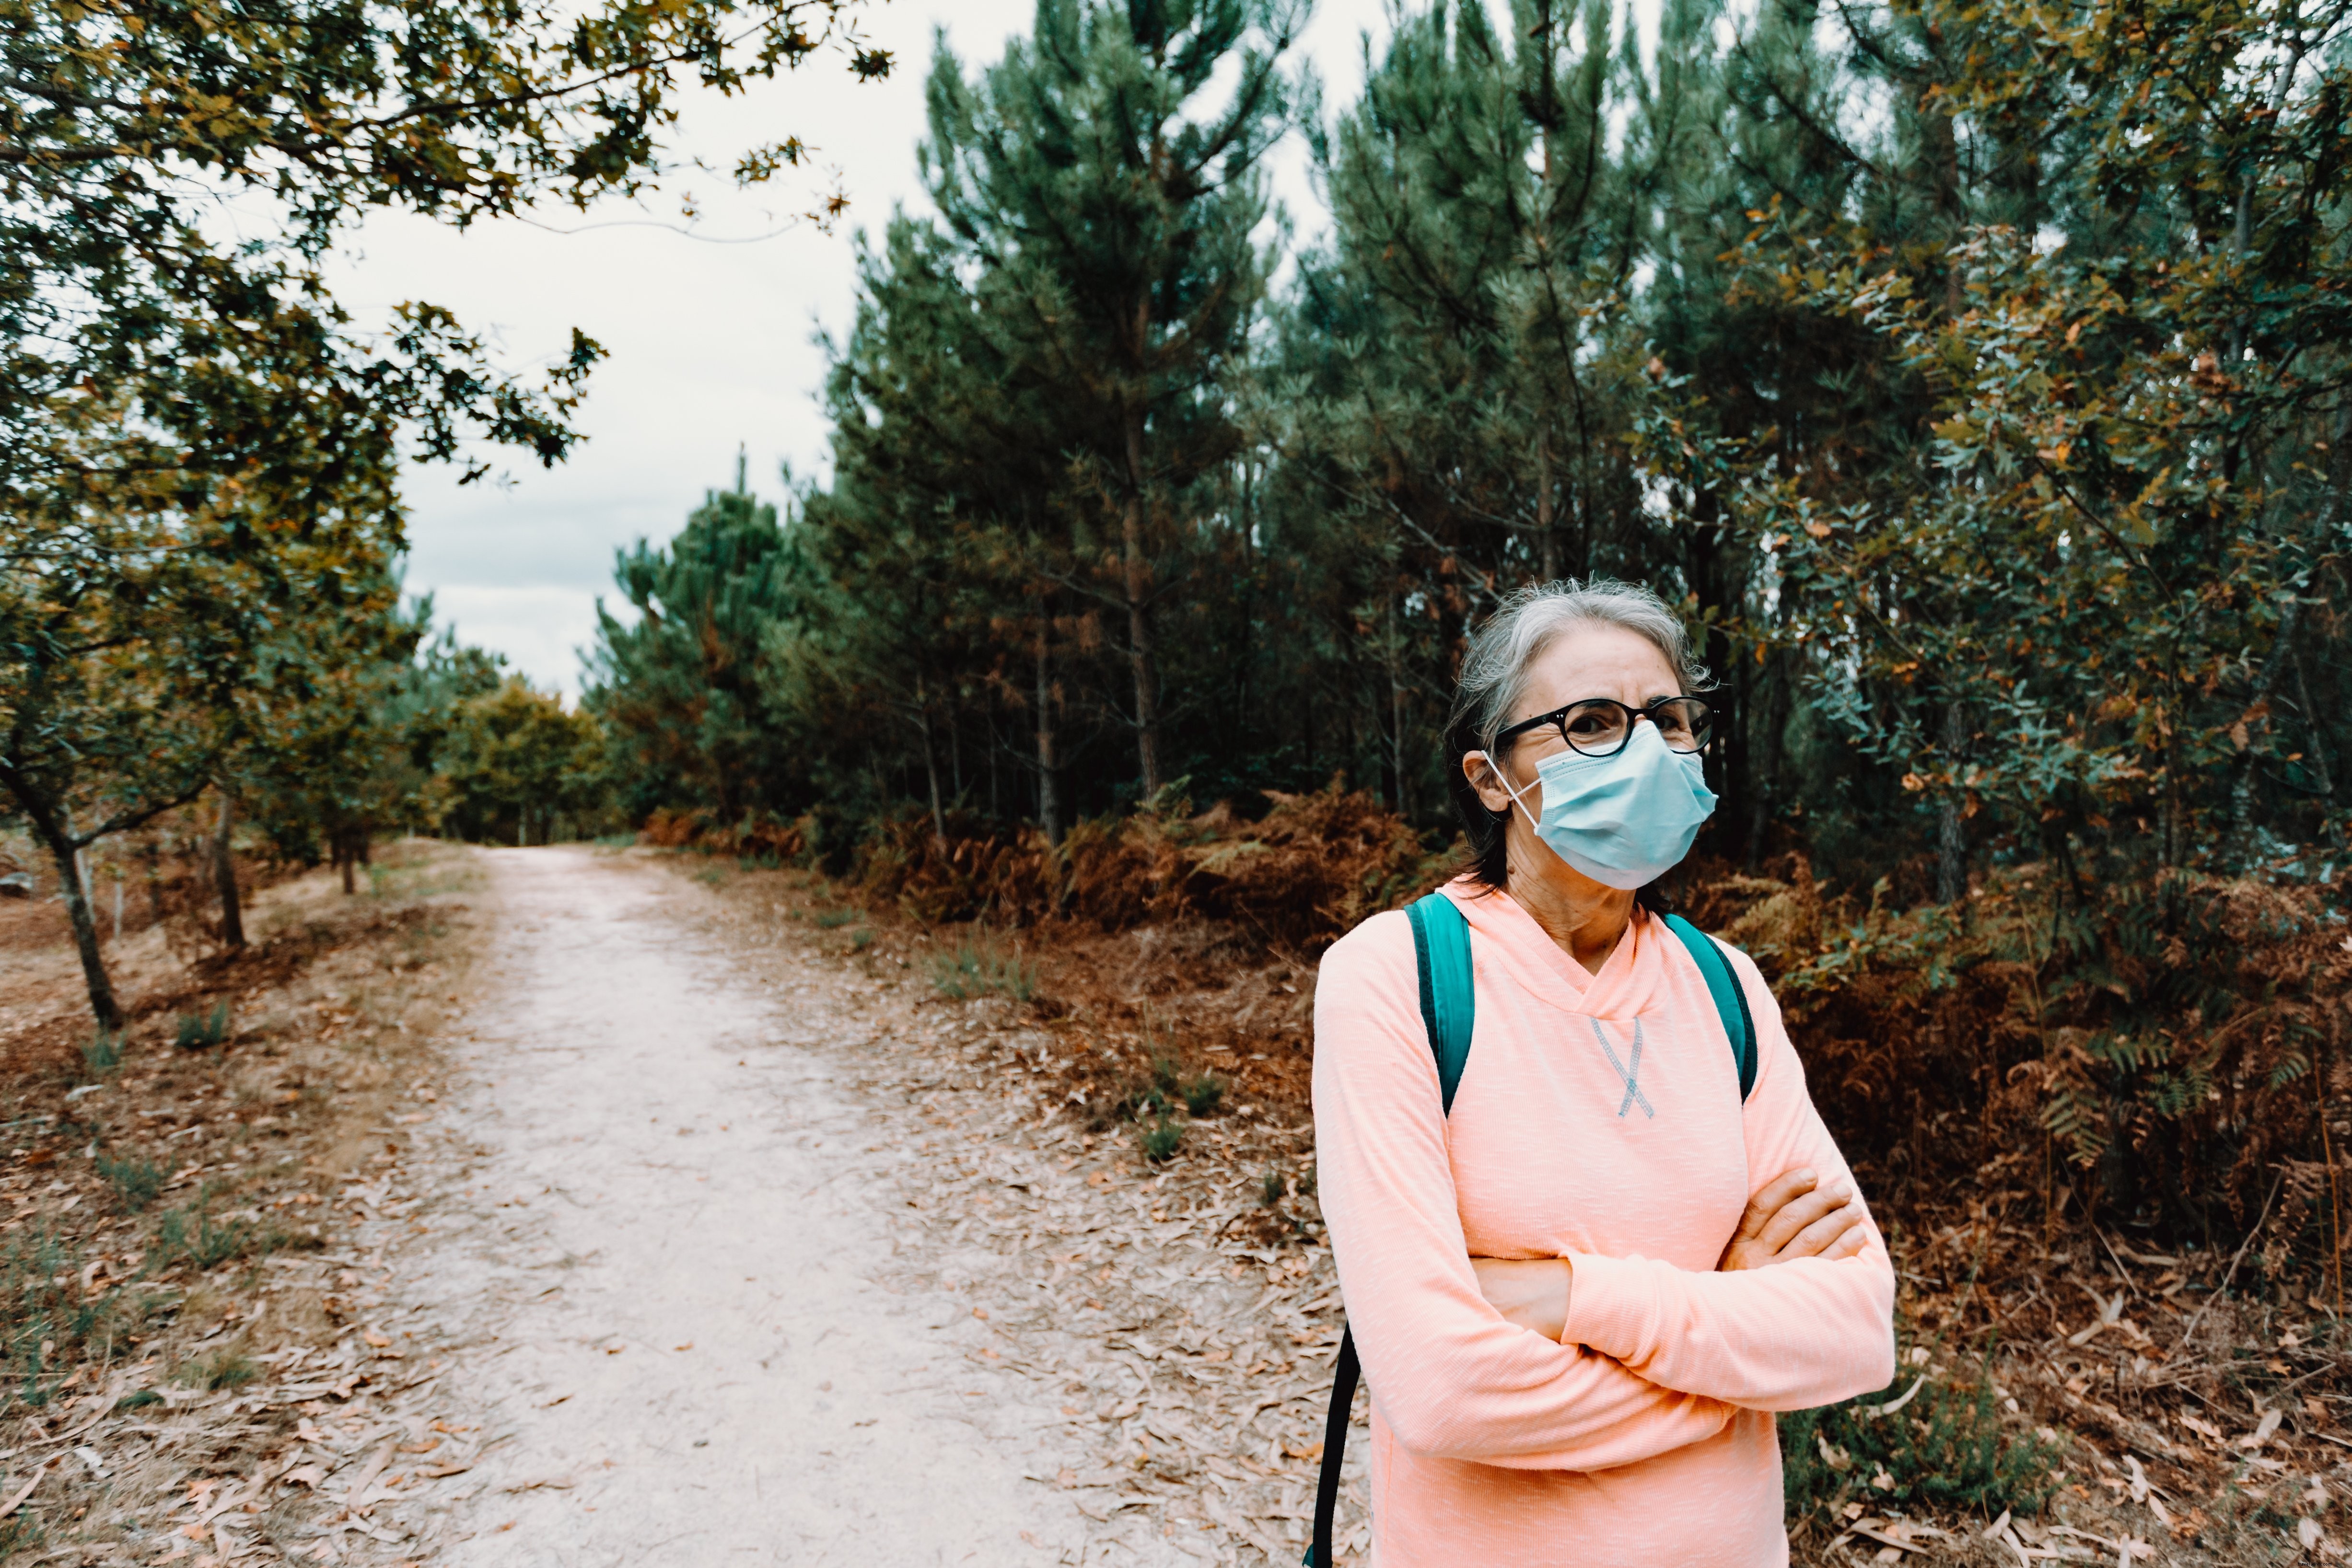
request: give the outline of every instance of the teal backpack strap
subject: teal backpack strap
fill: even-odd
[[[1448,1114],[1466,1063],[1475,1021],[1475,991],[1467,921],[1457,905],[1442,893],[1432,893],[1407,907],[1413,937],[1421,1012],[1440,1080],[1442,1109]],[[1344,1333],[1338,1357],[1320,1463],[1310,1548],[1303,1560],[1305,1568],[1332,1568],[1332,1532],[1353,1399],[1361,1368],[1349,1329]]]
[[[1440,1077],[1442,1107],[1448,1114],[1468,1057],[1475,1018],[1475,993],[1467,923],[1456,903],[1440,892],[1418,900],[1406,910],[1414,938],[1421,1009],[1428,1040]]]
[[[1757,1050],[1752,1017],[1745,992],[1721,946],[1682,916],[1667,913],[1662,922],[1682,943],[1697,965],[1710,992],[1738,1065],[1741,1098],[1744,1102],[1752,1090],[1757,1073]]]

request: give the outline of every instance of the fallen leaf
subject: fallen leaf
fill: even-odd
[[[386,1336],[373,1330],[367,1330],[362,1333],[362,1340],[373,1348],[382,1349],[390,1346],[393,1342]]]

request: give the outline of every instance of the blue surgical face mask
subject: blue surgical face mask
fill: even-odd
[[[1607,885],[1629,891],[1646,885],[1684,859],[1717,799],[1705,785],[1701,754],[1672,752],[1653,723],[1636,723],[1626,745],[1612,757],[1588,757],[1569,747],[1544,758],[1536,768],[1542,803],[1538,817],[1490,758],[1495,775],[1531,822],[1538,838],[1571,867]]]

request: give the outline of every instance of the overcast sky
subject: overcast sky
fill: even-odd
[[[562,352],[575,325],[601,341],[611,356],[595,372],[578,422],[589,439],[557,470],[513,467],[511,486],[459,487],[446,468],[418,468],[407,477],[412,547],[407,580],[467,641],[499,651],[539,685],[577,692],[580,649],[591,641],[597,596],[610,597],[614,549],[644,536],[666,542],[707,488],[731,484],[740,445],[755,491],[774,496],[782,462],[803,474],[822,470],[826,431],[814,395],[824,371],[817,329],[843,330],[852,316],[854,235],[860,225],[878,232],[895,203],[923,205],[914,164],[934,26],[943,26],[966,66],[1000,57],[1006,36],[1028,30],[1034,0],[883,0],[864,24],[870,41],[898,56],[887,79],[859,85],[834,57],[733,99],[696,101],[677,131],[677,150],[724,171],[743,148],[795,134],[814,144],[853,199],[849,216],[828,235],[803,224],[753,243],[716,243],[768,234],[788,221],[796,190],[734,193],[724,177],[695,173],[636,206],[616,204],[586,215],[558,210],[458,233],[402,215],[380,216],[361,232],[337,288],[362,319],[404,299],[432,300],[494,338],[508,366],[534,367]],[[1361,84],[1361,35],[1385,36],[1381,0],[1321,0],[1301,47],[1324,78],[1328,107],[1351,102]],[[1276,165],[1276,191],[1307,235],[1322,225],[1295,137]],[[652,223],[678,221],[677,197],[689,191],[703,208],[694,238]]]

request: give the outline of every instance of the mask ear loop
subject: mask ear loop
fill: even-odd
[[[1512,786],[1507,776],[1489,753],[1481,749],[1465,753],[1465,757],[1476,756],[1485,761],[1491,774],[1511,798],[1514,802],[1528,818],[1531,830],[1541,831],[1538,817],[1527,807],[1518,790]]]

